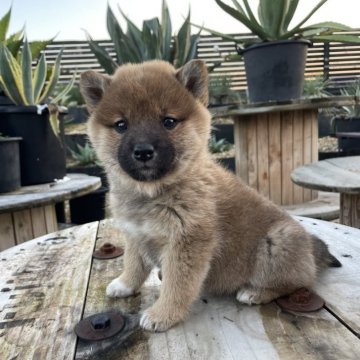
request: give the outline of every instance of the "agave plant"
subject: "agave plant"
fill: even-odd
[[[6,45],[7,47],[14,57],[17,57],[20,49],[24,42],[24,28],[7,37],[11,17],[11,13],[12,9],[10,8],[6,14],[0,19],[0,44]],[[46,46],[52,43],[53,39],[42,41],[34,41],[29,44],[31,52],[33,59],[38,58],[42,50],[44,50]]]
[[[348,26],[335,22],[325,22],[304,26],[304,25],[320,7],[321,7],[329,0],[320,0],[307,16],[294,27],[289,28],[290,23],[294,16],[300,0],[259,0],[258,11],[258,17],[256,17],[247,0],[242,0],[242,4],[238,1],[232,0],[234,7],[229,6],[220,0],[215,0],[218,5],[227,13],[247,27],[255,36],[250,37],[239,40],[232,36],[226,35],[210,29],[203,28],[213,34],[238,43],[242,43],[246,47],[255,43],[291,39],[304,39],[322,41],[327,42],[331,41],[342,42],[360,42],[360,38],[356,36],[345,34],[334,34],[334,32],[352,30]]]
[[[353,117],[360,118],[360,79],[357,79],[354,83],[347,88],[340,89],[341,95],[348,96],[355,96],[356,98],[356,104],[352,106],[343,106],[342,108],[342,112],[344,116],[349,117]]]
[[[107,28],[111,39],[114,45],[116,56],[116,62],[103,46],[101,46],[91,38],[87,32],[88,41],[91,49],[106,72],[112,74],[119,65],[126,63],[137,63],[148,60],[155,59],[162,59],[168,61],[178,68],[195,57],[197,44],[200,36],[200,30],[198,34],[191,35],[190,10],[185,20],[178,33],[172,39],[172,26],[168,8],[165,0],[163,0],[162,7],[161,22],[156,18],[143,21],[142,29],[140,29],[125,15],[119,7],[119,10],[126,22],[127,26],[127,31],[125,32],[117,20],[109,5],[107,9]]]
[[[50,98],[59,79],[62,51],[58,54],[53,67],[48,67],[44,53],[41,55],[37,65],[33,69],[32,62],[32,57],[29,44],[25,38],[23,48],[19,55],[19,60],[13,56],[9,49],[4,44],[0,44],[0,83],[6,94],[14,104],[27,106],[32,105],[36,105],[48,103],[55,104],[68,92],[69,92],[75,81],[75,75],[66,87],[54,98]],[[50,119],[52,128],[57,135],[58,132],[58,124],[56,112],[51,111]],[[54,109],[54,105],[50,108]]]

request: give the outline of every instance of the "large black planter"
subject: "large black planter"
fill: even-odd
[[[23,138],[20,146],[21,182],[22,186],[51,182],[55,179],[60,179],[64,177],[66,173],[66,167],[64,145],[61,136],[57,137],[52,130],[49,120],[49,113],[47,109],[38,114],[36,106],[0,106],[0,132],[10,136],[18,136]]]
[[[14,191],[21,187],[20,170],[19,143],[21,140],[21,138],[10,137],[12,138],[0,138],[0,165],[1,169],[0,184],[0,193]]]
[[[300,98],[303,90],[304,74],[308,47],[312,44],[306,40],[284,40],[257,44],[250,46],[242,51],[244,57],[245,67],[248,89],[249,102],[285,101]]]

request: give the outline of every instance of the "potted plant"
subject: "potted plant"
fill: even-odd
[[[209,83],[208,87],[209,91],[209,107],[225,106],[240,102],[240,94],[237,92],[231,89],[231,81],[229,77],[225,75],[221,74],[212,73],[209,79]]]
[[[48,66],[44,54],[42,54],[36,66],[32,66],[32,56],[29,44],[26,39],[17,60],[4,44],[0,44],[0,83],[6,94],[13,104],[0,107],[1,118],[0,123],[0,131],[11,136],[21,136],[23,140],[20,145],[21,181],[22,185],[27,185],[50,182],[64,177],[66,172],[65,161],[65,152],[59,135],[60,131],[57,102],[71,88],[74,81],[74,77],[65,89],[55,98],[51,97],[58,81],[60,70],[61,51],[58,55],[52,68]]]
[[[0,163],[2,171],[2,174],[0,178],[0,193],[13,191],[18,189],[21,185],[20,172],[19,144],[22,138],[16,137],[11,137],[3,136],[0,132]]]
[[[0,43],[6,46],[14,57],[17,57],[21,47],[23,46],[24,40],[24,28],[23,28],[9,36],[8,35],[8,31],[10,23],[11,15],[11,7],[6,14],[0,19]],[[52,39],[48,40],[42,41],[36,41],[29,43],[31,53],[33,59],[37,59],[39,56],[42,50],[44,50],[48,44],[52,43]],[[11,100],[7,97],[3,91],[0,85],[0,105],[12,105]]]
[[[203,29],[236,43],[236,49],[239,56],[243,55],[248,86],[248,94],[250,102],[261,102],[274,100],[283,101],[301,97],[303,84],[307,50],[313,40],[327,42],[331,41],[360,43],[360,38],[353,35],[334,33],[340,31],[346,31],[352,29],[345,25],[333,22],[325,22],[309,25],[304,25],[319,8],[327,2],[327,0],[320,0],[305,18],[292,28],[288,28],[293,18],[300,0],[259,0],[258,11],[258,17],[256,17],[247,0],[242,0],[242,5],[239,1],[233,0],[234,8],[219,0],[215,0],[219,7],[247,27],[253,33],[247,37],[238,37],[226,35],[210,29]]]
[[[343,155],[360,155],[360,79],[358,79],[350,87],[339,90],[343,96],[354,96],[356,101],[355,105],[349,106],[343,106],[333,118],[333,124],[334,132],[338,140],[338,146]]]
[[[234,146],[230,143],[224,138],[217,140],[213,133],[210,137],[208,147],[209,145],[209,150],[212,154],[215,159],[223,166],[231,171],[235,172],[235,159]]]
[[[106,194],[108,191],[108,185],[105,172],[98,159],[94,150],[88,142],[83,146],[77,144],[77,151],[71,150],[72,159],[67,168],[68,173],[83,173],[88,175],[101,177],[102,183],[102,187],[95,191],[87,195],[70,200],[70,206],[71,222],[75,224],[82,224],[94,221],[105,219],[105,208]]]
[[[127,31],[124,32],[111,9],[109,4],[107,10],[107,28],[111,39],[114,44],[114,48],[116,56],[116,60],[114,60],[109,51],[93,40],[89,34],[87,34],[89,44],[91,49],[97,58],[100,64],[108,74],[112,74],[119,65],[126,63],[139,63],[147,60],[156,59],[162,59],[168,61],[178,68],[196,56],[196,49],[200,33],[191,35],[190,12],[177,34],[172,38],[172,26],[168,8],[165,0],[163,0],[161,22],[156,18],[145,20],[141,29],[135,26],[127,16],[119,9],[127,25]]]

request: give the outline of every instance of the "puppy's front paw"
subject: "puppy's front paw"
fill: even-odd
[[[160,332],[165,331],[180,321],[180,319],[176,320],[168,315],[164,312],[160,311],[154,306],[145,311],[142,315],[140,319],[140,326],[146,330]]]
[[[258,304],[262,303],[259,300],[258,292],[252,289],[242,288],[244,289],[240,289],[237,293],[236,298],[240,303],[251,305]]]
[[[116,278],[107,286],[106,291],[106,295],[109,297],[118,297],[122,298],[123,297],[127,297],[134,294],[134,289],[130,288],[125,285],[123,281],[122,281],[118,278]]]

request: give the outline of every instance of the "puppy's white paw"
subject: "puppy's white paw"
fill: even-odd
[[[144,329],[150,331],[160,332],[165,331],[177,323],[177,321],[171,320],[171,318],[162,313],[160,313],[157,311],[152,307],[146,310],[145,310],[140,319],[140,326]]]
[[[123,297],[127,297],[134,294],[134,289],[128,287],[118,278],[116,278],[107,286],[106,291],[106,295],[109,297],[118,297],[122,298]]]
[[[259,294],[258,291],[252,289],[242,288],[244,289],[240,289],[237,293],[236,298],[240,303],[251,305],[260,303],[258,297]]]

